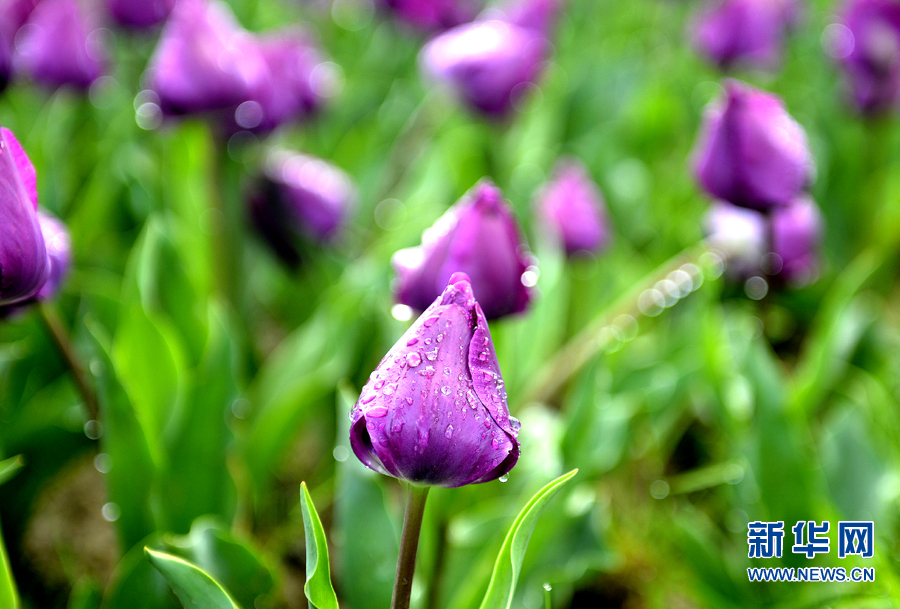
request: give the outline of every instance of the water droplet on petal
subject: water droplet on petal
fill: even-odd
[[[423,322],[425,327],[431,327],[438,320],[438,316],[433,316],[428,318]]]
[[[407,342],[407,346],[411,346],[415,345],[418,341],[419,339],[416,337],[411,337]]]
[[[437,357],[438,351],[437,349],[433,349],[433,350],[426,352],[425,357],[430,361],[435,361]]]
[[[512,431],[516,433],[520,430],[521,424],[519,420],[511,416],[507,419],[509,420],[509,425]]]
[[[449,439],[452,437],[453,431],[453,426],[449,424],[445,431],[445,437]]]
[[[406,359],[407,362],[410,367],[415,367],[421,364],[422,359],[418,352],[411,352],[407,354]]]
[[[444,395],[450,395],[451,391],[450,387],[445,385],[441,387],[441,393]]]
[[[372,393],[362,398],[360,401],[361,404],[367,404],[371,402],[375,399],[376,395],[376,394]]]
[[[406,400],[406,401],[408,405],[412,405],[413,404],[413,400],[411,397],[407,397]]]
[[[379,390],[383,387],[385,382],[383,379],[379,379],[374,385],[374,389]]]
[[[499,481],[502,483],[504,483],[508,481],[509,479],[509,474],[507,473],[499,477]]]
[[[384,407],[376,407],[367,411],[366,414],[367,417],[378,418],[382,418],[386,416],[388,412],[388,409]]]
[[[443,334],[439,333],[436,337],[436,342],[440,343],[443,339]]]
[[[395,388],[389,385],[384,387],[382,391],[383,395],[388,396],[393,395]]]
[[[444,371],[443,369],[444,375],[445,375],[449,376],[452,372],[451,368],[449,367],[444,367]]]

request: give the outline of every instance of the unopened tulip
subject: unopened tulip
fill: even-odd
[[[894,0],[853,0],[846,3],[841,15],[843,24],[838,24],[844,30],[834,30],[844,34],[835,37],[829,52],[838,58],[844,69],[855,104],[860,111],[867,114],[878,113],[895,107],[900,97],[900,4]]]
[[[470,107],[488,116],[499,117],[507,114],[515,104],[537,80],[543,69],[550,46],[549,42],[541,31],[497,19],[490,19],[462,25],[447,31],[431,40],[421,51],[421,61],[426,72],[437,81],[446,85]]]
[[[543,225],[550,229],[561,241],[568,255],[574,255],[580,252],[594,253],[602,249],[609,241],[609,232],[605,215],[603,196],[581,162],[574,159],[568,159],[558,164],[551,179],[545,184],[536,196],[536,208]]]
[[[271,155],[267,162],[264,177],[256,191],[251,194],[250,203],[251,220],[273,250],[289,264],[294,265],[299,262],[298,244],[307,240],[323,244],[333,240],[339,235],[353,208],[357,197],[356,188],[351,178],[341,170],[323,160],[294,152],[282,150]]]
[[[34,296],[47,280],[49,273],[48,257],[37,214],[37,197],[34,168],[13,134],[3,127],[0,131],[0,305],[7,305],[22,301]]]
[[[700,52],[725,70],[735,64],[742,64],[754,67],[767,68],[775,67],[780,61],[784,39],[797,11],[794,0],[719,0],[704,9],[694,25],[693,42]]]
[[[148,68],[150,85],[159,98],[161,110],[170,115],[193,114],[233,108],[251,98],[265,76],[265,62],[250,35],[238,25],[227,5],[217,0],[179,0],[164,27]]]
[[[164,21],[172,10],[176,0],[107,0],[107,6],[110,13],[120,25],[133,28],[146,28],[154,26]]]
[[[509,472],[519,457],[518,422],[509,415],[506,393],[487,322],[466,275],[455,273],[442,293],[389,351],[372,374],[351,414],[351,447],[360,461],[375,471],[421,485],[456,487],[495,480]]]
[[[472,288],[488,319],[492,319],[524,311],[531,299],[530,289],[523,284],[523,275],[530,263],[527,250],[509,204],[503,198],[501,191],[488,180],[483,180],[446,212],[432,227],[424,232],[421,246],[398,251],[391,260],[397,274],[397,301],[420,311],[426,309],[441,292],[454,272],[464,272],[470,277]]]
[[[787,113],[781,100],[775,95],[756,89],[738,81],[730,80],[726,82],[724,98],[713,102],[706,110],[694,156],[695,171],[699,181],[710,195],[736,205],[765,211],[777,207],[787,205],[802,192],[811,180],[814,165],[803,128]]]
[[[381,0],[381,4],[393,11],[396,16],[403,21],[424,30],[439,30],[453,27],[471,20],[476,14],[471,0]]]
[[[34,81],[51,87],[70,86],[86,90],[102,73],[104,60],[100,37],[89,23],[76,0],[42,0],[31,13],[28,21],[18,33],[15,60],[16,69],[28,74]]]
[[[788,206],[775,211],[772,216],[772,249],[782,262],[781,275],[791,284],[802,285],[814,279],[818,275],[819,257],[819,247],[824,226],[824,222],[820,211],[814,201],[808,197],[800,197]]]

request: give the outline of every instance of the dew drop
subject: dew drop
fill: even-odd
[[[419,342],[417,341],[420,340],[416,337],[412,337],[406,342],[407,346],[412,346]]]
[[[442,342],[444,334],[440,333],[435,337],[436,342],[440,343],[441,342]]]
[[[406,361],[410,367],[415,367],[421,364],[422,359],[418,352],[409,352],[406,357]]]
[[[404,421],[400,417],[396,417],[393,421],[391,425],[391,433],[395,434],[399,434],[401,432],[404,425]]]
[[[521,428],[521,424],[519,420],[514,417],[510,416],[508,419],[510,428],[514,434],[518,432]]]
[[[360,400],[361,404],[367,404],[371,402],[375,399],[376,395],[376,394],[373,393],[368,395]]]
[[[382,393],[383,395],[388,396],[393,395],[394,391],[395,391],[394,387],[393,387],[389,385],[383,388]]]
[[[451,391],[450,387],[445,385],[441,387],[441,393],[444,395],[450,395]]]
[[[487,416],[484,420],[484,425],[486,428],[490,428],[491,426],[491,419],[488,417]]]
[[[383,379],[380,379],[374,383],[374,389],[378,390],[382,388],[383,387],[385,382]]]
[[[444,367],[443,373],[448,376],[451,375],[452,371],[450,367]]]
[[[500,443],[496,438],[492,438],[491,444],[493,449],[495,450],[499,448],[500,447]]]
[[[543,583],[543,588],[548,592],[552,591],[552,587],[550,583],[545,583],[544,585]]]
[[[438,351],[439,350],[435,349],[434,350],[426,352],[425,355],[426,359],[430,361],[435,361],[437,357]]]
[[[453,431],[453,426],[449,424],[445,431],[445,437],[449,439],[452,437]]]
[[[366,414],[367,417],[376,418],[382,418],[386,416],[388,412],[387,408],[383,407],[376,407],[367,411]]]
[[[436,321],[438,320],[438,316],[433,316],[428,318],[423,322],[425,327],[429,327],[433,326]]]
[[[425,346],[426,345],[430,345],[431,343],[432,342],[430,338],[426,338],[424,341]]]
[[[499,477],[499,481],[502,483],[504,483],[508,481],[509,479],[509,474],[507,473]]]
[[[407,397],[406,400],[406,401],[408,405],[412,405],[413,404],[413,400],[411,397]]]

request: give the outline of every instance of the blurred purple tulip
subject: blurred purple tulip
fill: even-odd
[[[396,252],[392,259],[396,275],[396,297],[399,302],[420,311],[428,307],[454,273],[463,272],[470,276],[473,289],[489,320],[524,311],[531,300],[531,290],[523,284],[523,275],[531,262],[512,211],[497,187],[486,178],[480,182],[441,217],[423,236],[421,245]]]
[[[506,393],[487,322],[465,273],[454,273],[447,287],[391,349],[371,375],[350,415],[351,423],[350,439],[353,451],[363,464],[378,472],[417,484],[453,487],[492,481],[508,473],[519,458],[518,422],[509,415]]]
[[[736,64],[745,64],[753,67],[766,68],[776,67],[781,59],[783,42],[786,34],[796,17],[798,10],[795,0],[719,0],[703,9],[693,26],[693,41],[698,50],[721,68],[726,69]]]
[[[286,31],[258,41],[258,49],[267,69],[249,99],[237,107],[234,118],[237,127],[259,132],[268,132],[285,123],[305,118],[317,111],[331,94],[334,81],[334,68],[325,59],[310,37],[299,31]]]
[[[160,24],[168,17],[174,6],[176,0],[107,0],[107,8],[115,20],[122,26],[133,28],[147,28]]]
[[[755,210],[738,207],[720,200],[714,202],[705,219],[705,231],[710,248],[720,253],[725,260],[728,273],[732,277],[743,279],[761,273],[762,258],[768,251],[769,230],[767,221],[763,214]]]
[[[266,76],[265,61],[251,36],[237,24],[228,6],[221,1],[193,0],[179,0],[164,27],[148,68],[149,82],[160,101],[160,108],[168,115],[193,114],[234,108],[251,97]]]
[[[0,91],[4,90],[12,79],[14,70],[15,37],[19,30],[27,21],[38,0],[7,0],[0,3]]]
[[[457,96],[474,109],[489,116],[504,117],[535,82],[542,71],[551,45],[540,31],[496,19],[490,19],[462,25],[447,31],[431,40],[422,50],[420,57],[424,70],[436,80],[449,86]]]
[[[844,69],[856,107],[864,114],[875,114],[896,107],[900,94],[900,3],[893,0],[853,0],[846,3],[841,14],[843,23],[830,26],[831,38],[828,51],[839,60]]]
[[[568,255],[572,256],[580,252],[595,253],[605,247],[609,240],[608,222],[604,210],[605,206],[602,194],[582,163],[576,159],[570,158],[557,163],[552,177],[536,195],[535,206],[543,225],[547,226],[561,241]]]
[[[49,277],[48,257],[37,214],[37,198],[34,169],[27,156],[14,136],[8,129],[2,128],[0,132],[0,305],[7,305],[22,301],[35,295]]]
[[[29,75],[34,81],[50,87],[71,86],[87,90],[102,73],[105,59],[101,36],[96,28],[92,26],[76,0],[42,0],[31,13],[28,21],[18,33],[14,62],[17,70]]]
[[[47,253],[49,266],[49,274],[47,279],[36,295],[38,301],[48,301],[54,299],[59,292],[64,281],[68,275],[71,265],[71,242],[68,230],[63,222],[51,214],[39,208],[37,212],[39,222]]]
[[[772,216],[772,250],[780,258],[782,265],[780,272],[787,282],[796,285],[803,285],[815,279],[818,274],[819,258],[819,247],[824,227],[824,222],[819,208],[811,198],[804,196],[798,198],[788,206],[775,211]]]
[[[734,80],[727,80],[724,99],[713,102],[705,112],[699,138],[694,151],[694,167],[698,180],[710,195],[740,206],[763,210],[786,205],[802,192],[811,180],[814,166],[804,130],[786,111],[779,97]]]
[[[349,176],[339,169],[323,160],[294,152],[282,150],[270,155],[261,186],[250,196],[250,212],[251,220],[272,249],[286,262],[293,266],[300,262],[298,243],[311,240],[322,244],[332,241],[338,237],[354,206],[357,195],[356,188]]]
[[[401,20],[411,25],[424,30],[441,30],[456,26],[469,21],[474,17],[476,12],[472,0],[380,0],[382,5],[390,9]]]

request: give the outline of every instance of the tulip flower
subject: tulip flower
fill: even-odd
[[[895,107],[900,95],[900,4],[892,0],[852,0],[845,5],[841,15],[847,36],[829,51],[838,58],[844,69],[856,107],[864,114],[875,114]]]
[[[103,50],[99,45],[100,37],[94,34],[95,28],[91,27],[82,12],[77,0],[42,0],[32,12],[28,21],[17,36],[17,47],[15,59],[16,69],[28,74],[35,81],[53,88],[67,85],[86,90],[103,73]]]
[[[781,274],[787,282],[796,285],[803,285],[814,279],[818,273],[819,249],[824,223],[821,212],[810,197],[800,197],[788,206],[775,211],[772,216],[772,251],[780,257],[782,264]]]
[[[7,305],[22,301],[34,296],[47,280],[49,273],[48,257],[37,214],[37,194],[34,168],[15,137],[9,130],[2,128],[0,132],[0,305]]]
[[[715,101],[707,108],[694,154],[695,171],[699,181],[710,195],[737,205],[765,211],[775,207],[787,205],[802,192],[811,180],[814,165],[803,128],[787,113],[781,100],[776,96],[733,80],[726,81],[724,99]]]
[[[175,4],[175,0],[107,0],[107,8],[115,20],[121,25],[133,28],[146,28],[154,26],[164,21],[172,10]]]
[[[48,301],[55,298],[68,274],[71,266],[71,242],[68,230],[64,223],[51,214],[39,209],[37,213],[41,231],[45,244],[48,258],[49,272],[47,279],[36,295],[38,301]]]
[[[299,261],[298,243],[309,240],[324,244],[337,238],[354,206],[357,195],[356,188],[351,178],[340,169],[320,159],[281,149],[269,156],[261,184],[250,196],[250,216],[256,227],[275,252],[291,266],[295,266]]]
[[[258,49],[267,68],[249,99],[241,104],[235,112],[236,127],[261,132],[268,132],[287,122],[305,118],[318,110],[329,93],[331,72],[321,53],[309,37],[298,31],[281,33],[257,41]]]
[[[249,33],[240,28],[226,4],[217,1],[197,0],[179,0],[164,27],[148,69],[150,85],[159,98],[161,110],[170,115],[192,114],[233,108],[250,98],[265,76],[266,70],[265,62]]]
[[[551,44],[540,31],[497,19],[488,19],[456,27],[432,39],[422,50],[420,58],[426,72],[437,81],[446,84],[457,96],[474,109],[490,117],[501,117],[507,114],[516,102],[537,79],[542,71]]]
[[[755,210],[738,207],[724,201],[715,201],[705,219],[705,231],[707,235],[707,242],[712,249],[718,251],[725,258],[730,277],[747,278],[760,272],[762,259],[768,250],[769,230],[767,220],[763,214]]]
[[[424,232],[421,246],[399,250],[391,260],[397,275],[397,301],[418,310],[425,310],[440,293],[442,288],[455,272],[464,272],[470,277],[473,290],[488,319],[492,319],[524,311],[531,299],[530,290],[523,284],[522,277],[530,263],[526,248],[511,209],[498,188],[485,178],[449,209],[432,227]]]
[[[727,69],[736,63],[762,68],[774,68],[781,59],[783,40],[797,13],[797,7],[792,0],[719,0],[703,10],[694,25],[693,38],[694,44],[700,52],[723,69]]]
[[[565,248],[567,255],[571,256],[581,252],[596,252],[605,247],[609,239],[609,233],[605,216],[603,196],[581,162],[574,159],[567,159],[557,164],[553,176],[537,194],[535,206],[543,225],[547,227],[558,237]]]
[[[381,0],[381,4],[390,9],[400,19],[416,27],[426,30],[440,30],[456,26],[469,21],[474,17],[475,13],[471,0]]]
[[[503,383],[487,322],[465,273],[453,273],[444,291],[407,331],[387,354],[372,374],[351,414],[351,445],[356,456],[368,467],[378,472],[420,485],[456,487],[496,480],[513,468],[519,456],[518,422],[510,417]]]

